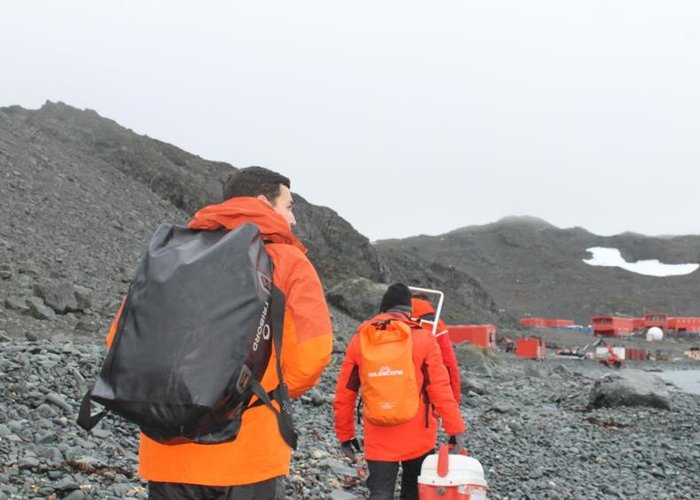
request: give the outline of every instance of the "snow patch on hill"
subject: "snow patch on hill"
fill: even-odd
[[[698,263],[680,264],[665,264],[656,259],[633,262],[626,261],[622,256],[619,250],[615,248],[597,247],[591,247],[586,250],[594,255],[592,258],[583,260],[584,263],[595,266],[618,267],[636,273],[644,275],[660,277],[687,275],[697,270],[700,266]]]

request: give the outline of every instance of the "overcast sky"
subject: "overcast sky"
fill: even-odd
[[[605,236],[629,230],[647,234],[700,234],[700,1],[624,0],[338,1],[96,1],[17,0],[4,2],[0,16],[0,106],[17,104],[35,110],[47,99],[94,110],[139,133],[165,141],[207,159],[226,161],[238,167],[256,164],[279,170],[292,178],[292,188],[312,202],[332,208],[370,239],[441,233],[463,226],[488,223],[508,215],[534,215],[561,227],[580,226]]]

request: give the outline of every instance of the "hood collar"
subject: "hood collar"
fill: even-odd
[[[257,198],[251,197],[233,197],[219,204],[207,205],[196,212],[188,224],[189,229],[204,229],[208,230],[221,229],[234,229],[246,223],[255,224],[259,229],[264,240],[268,242],[289,244],[294,246],[306,253],[306,249],[299,239],[294,235],[288,222],[267,203]]]

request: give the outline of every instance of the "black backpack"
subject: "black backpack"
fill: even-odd
[[[92,429],[109,410],[138,425],[146,436],[163,443],[195,442],[202,444],[219,443],[235,440],[240,428],[242,413],[249,407],[265,404],[276,414],[281,434],[289,446],[296,448],[296,434],[293,427],[288,391],[282,377],[280,357],[285,306],[285,296],[272,282],[272,264],[256,225],[246,224],[234,230],[194,230],[171,224],[162,224],[153,235],[146,253],[138,266],[126,297],[113,342],[94,385],[83,398],[77,423],[86,430]],[[259,382],[269,363],[273,344],[276,353],[279,387],[267,394]],[[100,403],[108,410],[91,416],[91,400]],[[279,402],[279,411],[272,405],[271,398]],[[251,405],[253,394],[259,399]]]

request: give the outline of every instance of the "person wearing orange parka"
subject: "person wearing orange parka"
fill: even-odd
[[[364,450],[369,472],[367,483],[372,500],[393,499],[399,466],[402,466],[401,499],[418,499],[417,480],[424,458],[435,451],[438,423],[435,413],[441,418],[444,429],[456,444],[455,452],[459,452],[464,446],[465,425],[450,388],[448,376],[439,348],[433,335],[411,320],[411,292],[405,284],[397,283],[390,286],[382,299],[380,307],[380,314],[361,324],[357,331],[362,332],[365,325],[395,320],[410,326],[412,345],[412,356],[417,384],[421,393],[416,415],[406,422],[395,425],[377,425],[369,421],[363,412]],[[350,460],[355,458],[354,451],[361,448],[355,432],[355,405],[361,389],[360,373],[363,360],[360,334],[355,334],[349,342],[336,384],[334,403],[334,424],[337,437],[341,444],[341,450]]]
[[[459,366],[449,334],[447,326],[442,319],[438,318],[437,328],[435,332],[435,336],[442,355],[443,362],[448,372],[453,395],[458,404],[461,402],[461,386]],[[413,319],[419,322],[426,330],[433,331],[436,311],[434,306],[426,296],[422,294],[414,294],[411,301],[412,307],[412,315]]]
[[[284,378],[292,398],[298,397],[317,383],[323,370],[329,362],[332,348],[332,326],[321,283],[314,268],[306,256],[306,249],[292,232],[291,227],[296,221],[292,211],[293,201],[288,177],[261,167],[249,167],[235,171],[226,182],[223,189],[224,199],[222,203],[205,206],[195,213],[188,226],[193,229],[211,230],[236,228],[245,223],[253,223],[258,227],[266,244],[266,249],[274,265],[273,280],[286,297],[281,363]],[[218,444],[194,444],[164,445],[140,434],[139,471],[141,477],[149,482],[149,500],[204,499],[270,499],[284,498],[282,478],[288,474],[291,450],[280,435],[275,414],[262,404],[243,412],[240,432],[234,441]],[[274,354],[260,383],[268,391],[278,386]],[[108,346],[112,343],[118,320],[118,315],[108,335]]]

